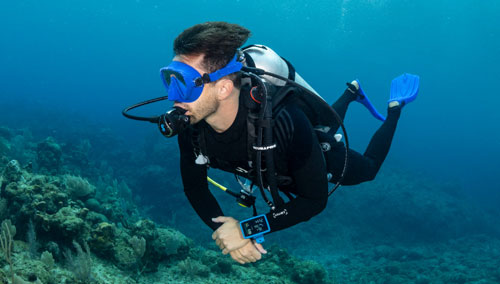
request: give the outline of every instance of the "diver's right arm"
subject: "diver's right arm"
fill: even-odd
[[[207,167],[204,165],[197,165],[195,162],[195,157],[189,132],[185,130],[178,138],[180,153],[180,166],[182,179],[184,187],[184,191],[189,201],[194,209],[203,221],[211,228],[215,231],[225,223],[216,223],[212,221],[213,217],[216,221],[218,217],[224,215],[218,203],[209,190],[207,179]],[[256,246],[248,240],[244,246],[229,252],[233,259],[241,264],[258,261],[261,257],[261,252],[266,252],[261,245]]]
[[[215,230],[222,224],[213,222],[212,219],[224,215],[218,203],[209,190],[207,179],[207,169],[206,165],[197,165],[195,162],[195,157],[190,134],[188,130],[178,135],[178,140],[180,152],[180,168],[185,194],[193,208],[206,225]]]

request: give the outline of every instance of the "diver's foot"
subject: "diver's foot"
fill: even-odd
[[[410,102],[416,99],[419,89],[419,76],[406,73],[397,77],[392,80],[391,85],[390,99],[388,100],[389,108],[397,106],[403,107]]]
[[[357,80],[353,80],[350,84],[354,86],[356,90],[359,90],[359,84]]]
[[[350,83],[346,83],[347,87],[343,95],[348,97],[349,102],[356,101],[358,96],[357,94],[359,93],[358,90],[358,88],[354,85]]]
[[[360,86],[358,81],[356,80],[354,80],[350,83],[346,83],[347,87],[348,86],[347,90],[352,94],[353,101],[361,102],[365,97],[363,93],[360,90]]]
[[[395,106],[400,106],[400,103],[397,101],[392,101],[390,102],[389,102],[388,106],[390,107],[388,108],[397,107]]]
[[[355,101],[362,104],[363,105],[367,108],[374,117],[382,121],[385,121],[385,117],[384,117],[379,113],[378,112],[368,98],[361,87],[359,81],[354,79],[351,83],[347,83],[349,90],[350,91],[355,95],[356,95]]]

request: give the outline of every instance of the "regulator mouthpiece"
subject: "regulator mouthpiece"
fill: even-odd
[[[158,122],[158,126],[160,131],[165,137],[170,138],[176,135],[183,130],[189,126],[190,120],[189,116],[185,115],[186,110],[178,107],[175,107],[159,117]]]

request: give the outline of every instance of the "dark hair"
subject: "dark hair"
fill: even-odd
[[[177,36],[174,42],[174,51],[175,55],[195,55],[204,54],[204,58],[202,64],[205,69],[210,73],[222,68],[234,57],[237,49],[243,45],[250,36],[250,31],[240,25],[223,22],[206,22],[190,27]],[[240,84],[240,76],[236,73],[228,76],[234,82],[235,86],[239,88]]]

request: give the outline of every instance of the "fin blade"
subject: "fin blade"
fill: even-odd
[[[419,76],[407,73],[405,73],[393,79],[391,83],[391,90],[389,102],[393,101],[397,101],[403,104],[406,104],[416,99],[419,90],[420,80]]]
[[[364,92],[358,79],[354,80],[358,83],[359,89],[359,93],[364,97],[356,99],[356,101],[364,105],[376,119],[378,119],[382,121],[385,121],[385,117],[379,113],[373,105],[368,98],[368,97]]]

